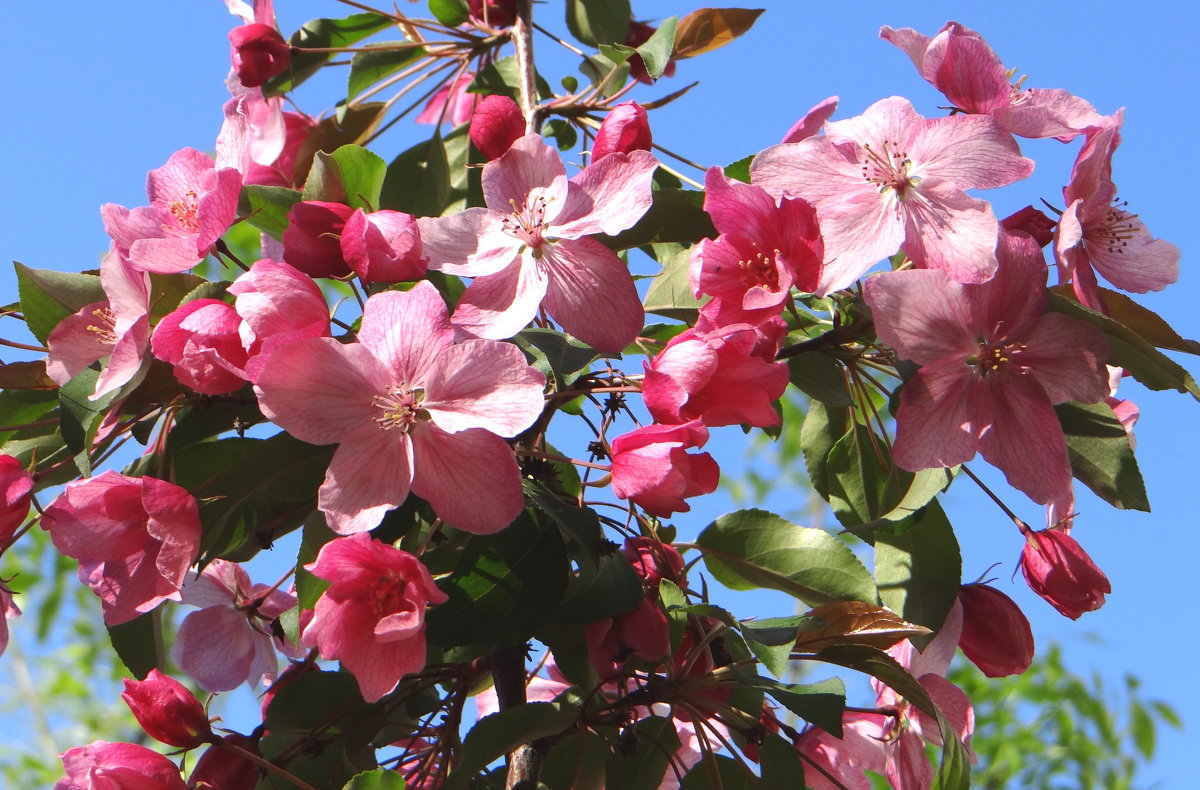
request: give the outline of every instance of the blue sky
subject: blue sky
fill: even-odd
[[[806,109],[831,94],[841,96],[838,118],[853,116],[881,97],[904,95],[928,116],[945,100],[918,76],[903,53],[877,37],[880,25],[909,26],[931,35],[949,18],[983,32],[1007,65],[1029,74],[1028,86],[1067,88],[1106,112],[1126,107],[1126,122],[1113,170],[1122,195],[1155,233],[1183,249],[1180,282],[1143,300],[1188,337],[1200,337],[1197,292],[1193,155],[1200,114],[1195,97],[1194,31],[1200,16],[1191,4],[1098,2],[1087,4],[923,2],[919,4],[821,4],[763,0],[768,10],[751,33],[722,51],[679,64],[677,76],[633,95],[646,102],[699,79],[691,93],[651,116],[656,140],[702,164],[726,164],[775,143]],[[220,0],[128,0],[120,3],[78,3],[52,11],[35,3],[17,4],[5,11],[10,51],[6,82],[10,118],[0,128],[8,180],[0,216],[4,256],[34,267],[73,270],[93,268],[107,244],[97,208],[104,202],[143,205],[145,174],[183,146],[211,149],[220,124],[228,57],[227,32],[235,22]],[[1028,611],[1038,638],[1061,640],[1076,671],[1098,671],[1115,682],[1127,671],[1143,677],[1145,695],[1172,700],[1190,721],[1188,686],[1198,646],[1193,575],[1197,553],[1194,448],[1200,440],[1200,404],[1176,393],[1152,393],[1131,382],[1122,393],[1140,404],[1139,456],[1154,513],[1117,512],[1091,497],[1081,497],[1075,535],[1109,576],[1114,592],[1102,610],[1068,622],[1011,577],[1021,545],[1015,530],[981,495],[960,483],[950,497],[951,515],[964,546],[964,576],[973,578],[998,561],[998,584]],[[1038,168],[1031,180],[983,194],[1001,216],[1042,198],[1058,205],[1078,144],[1021,141]],[[1143,781],[1178,788],[1181,776],[1194,775],[1193,742],[1200,731],[1191,720],[1184,733],[1163,732],[1159,758]],[[276,0],[285,33],[314,16],[341,15],[343,7],[332,0]],[[692,9],[677,0],[634,1],[636,15],[651,20]],[[426,131],[403,126],[379,142],[386,159]],[[716,495],[697,504],[693,525],[697,530],[729,504]],[[1012,492],[1004,496],[1030,524],[1041,524],[1040,510]],[[562,29],[560,2],[549,0],[535,12],[553,28]],[[740,455],[741,432],[722,432],[720,451]],[[8,299],[16,298],[10,270],[0,280]],[[1105,636],[1103,647],[1088,638],[1092,632]]]

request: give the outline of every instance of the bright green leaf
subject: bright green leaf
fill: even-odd
[[[625,39],[632,13],[629,0],[568,0],[566,21],[572,36],[583,43],[595,46],[602,44],[622,43]]]
[[[935,631],[941,627],[946,614],[956,599],[961,583],[961,559],[955,533],[937,501],[930,503],[914,520],[908,529],[898,533],[880,531],[875,534],[875,578],[883,604],[910,622],[925,626]]]
[[[388,168],[387,163],[375,154],[357,145],[346,145],[337,149],[331,156],[336,163],[347,204],[352,208],[373,211],[379,207],[380,195]]]
[[[302,194],[296,190],[277,186],[247,185],[242,189],[239,212],[253,226],[267,233],[277,240],[282,240],[282,236],[288,225],[288,215],[294,205],[302,200]]]
[[[347,97],[353,99],[378,82],[395,73],[425,54],[425,49],[410,42],[400,41],[378,42],[371,48],[354,53],[350,66]],[[461,0],[442,0],[446,2],[461,2]]]
[[[466,0],[429,0],[428,4],[430,11],[439,22],[450,28],[454,28],[464,23],[469,15],[469,6]]]
[[[702,302],[693,295],[689,283],[690,249],[684,248],[665,262],[662,271],[654,277],[647,291],[643,307],[648,312],[685,321],[694,321]]]

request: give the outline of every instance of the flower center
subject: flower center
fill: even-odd
[[[374,396],[373,405],[380,409],[382,414],[373,419],[384,431],[396,429],[407,434],[417,422],[430,419],[428,412],[420,408],[425,392],[421,389],[409,389],[400,385],[391,385],[385,394]]]
[[[182,199],[171,202],[169,206],[169,210],[174,218],[176,223],[179,228],[191,233],[199,232],[200,224],[198,213],[198,194],[193,190],[189,190]]]
[[[744,254],[738,264],[741,271],[741,282],[748,288],[761,285],[773,292],[779,291],[779,275],[776,260],[780,250],[776,249],[769,252],[765,252],[759,248],[757,244],[752,244],[753,254]]]
[[[118,339],[115,329],[116,324],[115,315],[109,307],[98,307],[92,311],[93,320],[86,326],[86,331],[95,334],[101,343],[115,344]]]
[[[508,201],[513,212],[503,219],[503,231],[521,240],[534,251],[536,257],[547,240],[544,235],[547,225],[545,219],[549,205],[553,201],[553,196],[547,196],[536,190],[530,194],[525,204],[519,209],[514,199]]]
[[[890,189],[896,192],[897,198],[903,199],[908,189],[917,185],[921,179],[910,172],[914,165],[906,152],[901,150],[899,141],[884,141],[881,149],[874,148],[868,143],[863,144],[865,155],[862,161],[862,176],[864,180],[873,185],[882,193]]]
[[[989,341],[982,338],[977,340],[978,352],[966,358],[967,364],[973,366],[980,377],[985,378],[991,375],[998,375],[1007,369],[1019,374],[1025,374],[1030,370],[1030,366],[1020,361],[1021,354],[1027,349],[1026,344],[1001,337],[997,340]]]
[[[1123,254],[1129,242],[1136,234],[1138,215],[1125,211],[1128,201],[1114,200],[1113,204],[1108,208],[1103,217],[1094,227],[1088,229],[1087,240],[1104,247],[1109,254]]]
[[[398,612],[406,607],[403,594],[405,589],[405,582],[394,574],[380,575],[370,592],[370,605],[376,616],[381,617]]]

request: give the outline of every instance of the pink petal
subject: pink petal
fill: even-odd
[[[492,534],[509,525],[520,513],[524,506],[520,473],[513,451],[503,439],[485,430],[471,429],[451,434],[441,430],[435,423],[419,423],[412,434],[415,470],[411,489],[431,504],[437,515],[452,526],[476,534]]]
[[[547,313],[566,331],[599,351],[614,352],[623,350],[639,335],[644,323],[645,315],[631,276],[625,264],[607,247],[591,238],[560,241],[547,249],[541,262],[547,281],[544,305]]]
[[[203,689],[210,692],[230,691],[247,681],[255,651],[253,636],[245,615],[227,606],[213,606],[188,613],[180,625],[171,653],[172,660]],[[257,685],[258,678],[253,678],[253,685]]]
[[[357,338],[389,371],[393,379],[389,384],[403,383],[416,385],[422,382],[433,361],[453,343],[454,330],[451,326],[446,305],[437,289],[429,281],[422,281],[407,292],[387,291],[373,295],[367,301]]]
[[[573,239],[596,233],[614,235],[634,225],[647,211],[652,201],[651,181],[658,164],[654,156],[647,151],[637,150],[630,153],[612,153],[591,164],[571,179],[566,204],[552,222],[552,234],[560,238]]]
[[[535,189],[548,198],[552,205],[561,206],[567,195],[567,179],[565,169],[557,151],[544,143],[540,135],[527,134],[514,142],[505,155],[485,165],[482,176],[482,186],[487,207],[504,213],[510,212],[512,206],[519,210],[526,204]]]
[[[395,431],[386,431],[372,422],[343,437],[328,468],[324,482],[319,491],[318,507],[325,515],[330,528],[342,536],[363,532],[377,526],[386,512],[402,505],[407,497],[414,476],[413,441],[409,435]]]
[[[530,256],[522,255],[518,263],[494,274],[478,277],[470,284],[460,299],[451,320],[455,327],[470,335],[492,339],[503,339],[514,336],[532,320],[547,292],[548,276],[546,269]]]
[[[1003,471],[1009,484],[1025,493],[1037,503],[1044,504],[1061,496],[1071,484],[1071,472],[1062,428],[1045,392],[1037,382],[1027,377],[1015,375],[984,382],[993,391],[980,394],[981,417],[978,425],[983,429],[979,442],[979,449],[986,460]]]
[[[475,277],[490,275],[500,271],[516,261],[524,244],[521,240],[503,230],[506,213],[483,208],[470,208],[456,214],[444,217],[418,219],[418,228],[424,252],[429,258],[429,268],[455,275]]]
[[[545,377],[527,364],[524,354],[515,345],[483,340],[469,339],[442,352],[423,379],[426,397],[422,404],[440,428],[451,433],[471,428],[482,428],[502,436],[511,437],[528,427],[541,414],[544,404],[543,392]]]
[[[792,126],[785,135],[780,143],[793,143],[816,135],[820,130],[823,124],[830,118],[837,108],[838,97],[832,96],[818,103],[807,111],[805,115]]]
[[[879,339],[896,350],[899,357],[923,364],[929,364],[945,357],[956,355],[965,358],[976,349],[976,339],[971,331],[975,310],[962,285],[948,279],[942,272],[930,270],[911,270],[900,272],[890,272],[867,278],[864,284],[865,299],[871,308]]]
[[[941,269],[953,280],[968,283],[982,283],[992,278],[998,265],[995,251],[1000,226],[988,202],[970,197],[949,182],[931,178],[919,184],[916,197],[905,200],[907,226],[903,249],[918,267]]]
[[[948,358],[927,364],[901,388],[900,408],[897,414],[896,440],[893,446],[893,458],[899,466],[910,471],[941,467],[950,467],[970,460],[976,454],[979,426],[975,425],[973,408],[975,401],[974,388],[977,377],[961,359]]]

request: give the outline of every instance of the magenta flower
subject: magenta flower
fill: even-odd
[[[612,485],[616,497],[630,500],[651,514],[665,518],[676,512],[688,512],[690,508],[685,499],[713,492],[719,481],[719,467],[708,453],[687,453],[688,448],[703,446],[708,438],[708,431],[697,419],[678,425],[652,425],[641,427],[612,440]]]
[[[235,296],[235,309],[242,320],[238,331],[248,359],[244,368],[249,381],[256,381],[261,368],[275,349],[299,339],[330,336],[329,308],[321,291],[312,278],[287,264],[268,260],[261,260],[252,265],[249,271],[239,276],[227,290]]]
[[[823,100],[808,110],[788,131],[784,136],[780,143],[794,143],[814,136],[820,132],[823,125],[836,111],[838,103],[838,97],[832,96]]]
[[[675,548],[654,538],[639,536],[626,538],[621,552],[630,562],[647,587],[657,588],[664,577],[681,587],[687,587],[685,561]]]
[[[1066,617],[1077,619],[1084,613],[1098,609],[1104,604],[1106,594],[1111,593],[1111,583],[1074,538],[1064,529],[1049,528],[1044,530],[1026,532],[1026,539],[1020,561],[1021,570],[1030,588]]]
[[[420,234],[414,217],[406,213],[388,210],[366,213],[358,208],[347,220],[341,232],[340,244],[342,256],[351,269],[366,283],[391,283],[417,280],[425,277],[429,260],[422,252]]]
[[[239,335],[241,319],[233,306],[218,299],[203,298],[187,302],[163,318],[155,328],[150,343],[155,357],[173,366],[175,378],[181,383],[198,392],[210,395],[225,394],[239,390],[247,381],[244,370],[248,358]]]
[[[517,140],[505,155],[484,167],[482,178],[487,208],[472,208],[448,217],[419,219],[422,240],[434,269],[475,278],[462,297],[452,320],[457,328],[477,337],[501,339],[513,336],[527,325],[541,306],[566,331],[600,351],[620,351],[633,341],[643,326],[644,314],[630,272],[613,251],[588,236],[599,234],[615,234],[632,226],[651,205],[650,181],[658,162],[647,151],[608,155],[568,180],[559,154],[534,133]]]
[[[956,281],[974,283],[987,281],[996,269],[995,247],[998,225],[989,203],[966,195],[965,189],[999,187],[1029,176],[1034,163],[1020,156],[1013,139],[986,116],[960,116],[926,119],[917,114],[906,99],[893,97],[876,102],[860,117],[825,124],[823,135],[766,149],[756,157],[751,167],[752,181],[776,196],[788,194],[806,199],[816,207],[825,246],[825,269],[816,292],[822,295],[849,285],[876,263],[902,249],[918,267],[940,269]]]
[[[895,30],[886,26],[881,29],[880,36],[902,49],[910,58],[922,76],[949,99],[960,112],[991,115],[1004,130],[1016,135],[1029,138],[1054,137],[1065,142],[1084,132],[1087,128],[1102,125],[1105,120],[1090,103],[1063,90],[1025,89],[1010,83],[1010,73],[980,34],[955,22],[949,22],[931,39],[910,28]]]
[[[0,618],[0,656],[6,649],[9,638],[8,620],[15,619],[21,615],[21,611],[13,601],[13,594],[4,581],[0,581]]]
[[[1023,673],[1029,668],[1034,654],[1034,640],[1028,620],[1015,602],[1003,592],[985,584],[975,583],[960,586],[958,600],[963,612],[963,625],[959,646],[967,657],[988,677],[1001,677]]]
[[[302,640],[306,646],[316,646],[323,658],[340,661],[345,669],[355,676],[364,699],[371,703],[390,692],[404,675],[420,671],[426,665],[425,618],[426,603],[443,603],[449,598],[436,587],[427,568],[414,556],[361,533],[350,537],[333,539],[321,548],[316,561],[305,566],[313,574],[331,583],[317,602],[313,619],[304,629]]]
[[[198,555],[201,530],[196,502],[187,490],[168,482],[148,477],[130,478],[110,470],[97,476],[69,482],[61,495],[45,510],[41,523],[59,552],[79,561],[78,577],[102,600],[105,625],[113,626],[126,622],[168,600],[180,600],[179,590],[188,569]]]
[[[258,23],[249,23],[236,28],[229,33],[232,66],[241,84],[248,88],[256,88],[273,77],[287,70],[290,64],[290,48],[277,29],[271,25]]]
[[[452,82],[447,82],[432,95],[421,112],[414,119],[417,124],[439,124],[448,122],[453,126],[459,126],[470,120],[479,96],[468,91],[474,80],[474,72],[463,72]]]
[[[811,205],[799,198],[783,197],[776,201],[761,187],[728,179],[717,166],[706,172],[704,206],[721,235],[716,239],[704,239],[693,249],[688,280],[695,295],[708,294],[748,311],[769,308],[780,310],[792,287],[809,292],[816,290],[821,275],[823,250],[816,214]]]
[[[149,173],[146,188],[151,205],[130,210],[115,204],[106,204],[100,208],[106,231],[113,240],[118,251],[136,270],[164,273],[180,272],[190,268],[207,256],[215,243],[234,221],[242,181],[241,175],[235,167],[217,168],[212,157],[190,148],[185,148],[172,155],[165,165]]]
[[[188,787],[192,790],[256,790],[260,777],[260,769],[254,762],[229,749],[216,745],[209,747],[197,761],[188,779]],[[257,743],[246,736],[235,732],[222,737],[220,741],[258,755]]]
[[[636,150],[651,151],[652,137],[646,111],[636,101],[627,101],[614,106],[605,117],[596,133],[592,149],[591,162],[595,162],[612,153],[631,153]]]
[[[526,133],[526,121],[519,106],[511,97],[501,94],[491,94],[481,98],[475,107],[470,123],[469,136],[476,148],[490,161],[498,158],[508,151],[512,144]]]
[[[1169,242],[1152,237],[1138,215],[1127,211],[1126,203],[1117,201],[1117,188],[1112,179],[1112,156],[1120,141],[1119,129],[1122,116],[1118,113],[1112,125],[1090,132],[1073,167],[1070,183],[1063,190],[1066,209],[1060,218],[1055,240],[1055,257],[1065,278],[1069,277],[1081,303],[1106,313],[1096,282],[1096,271],[1116,287],[1135,293],[1161,290],[1178,278],[1179,249]]]
[[[125,679],[122,697],[145,732],[160,742],[186,749],[192,749],[214,738],[209,719],[201,703],[189,690],[176,680],[153,668],[144,680]]]
[[[404,503],[410,489],[430,503],[437,515],[457,528],[476,533],[493,533],[508,525],[524,506],[519,470],[513,452],[502,436],[513,436],[528,427],[542,411],[544,376],[527,365],[523,353],[514,345],[474,339],[456,345],[444,301],[432,284],[423,281],[407,292],[388,291],[368,298],[356,343],[344,344],[332,338],[303,339],[275,350],[261,372],[256,389],[263,412],[287,432],[311,444],[339,443],[317,500],[332,529],[346,535],[374,528],[386,511]]]
[[[150,336],[149,317],[150,282],[146,273],[135,269],[125,262],[116,250],[112,249],[100,263],[100,281],[108,301],[90,304],[59,322],[47,338],[49,350],[46,366],[47,375],[61,386],[65,386],[73,377],[98,360],[108,356],[108,363],[98,379],[95,390],[90,398],[95,400],[143,376]]]
[[[666,615],[655,593],[643,597],[638,607],[615,617],[585,624],[583,635],[590,663],[602,680],[609,680],[619,675],[626,661],[633,658],[646,662],[658,662],[668,657],[671,651],[670,630]]]
[[[340,239],[344,226],[355,211],[348,206],[340,203],[318,201],[302,201],[292,206],[287,218],[288,226],[282,235],[285,262],[312,277],[343,277],[350,274],[351,270],[343,255]]]
[[[55,783],[53,790],[186,790],[179,768],[168,758],[143,746],[130,743],[114,743],[96,741],[88,745],[70,749],[60,755],[66,776]]]
[[[297,604],[295,596],[263,584],[252,584],[246,571],[238,564],[219,559],[211,562],[202,571],[187,578],[181,587],[181,603],[200,608],[183,618],[171,651],[172,660],[203,689],[211,692],[230,691],[245,682],[256,688],[261,681],[269,684],[275,679],[278,668],[277,650],[289,655],[296,654],[296,647],[286,643],[272,632],[271,622]]]
[[[1095,403],[1108,395],[1107,341],[1098,328],[1058,313],[1044,313],[1044,263],[1038,244],[1026,235],[1005,235],[1000,244],[1001,266],[994,279],[981,285],[961,285],[938,271],[906,271],[881,274],[866,281],[866,302],[872,309],[878,337],[904,358],[923,366],[901,389],[893,456],[897,464],[908,470],[953,466],[970,460],[977,452],[1004,472],[1009,483],[1042,504],[1070,489],[1071,472],[1064,436],[1053,405],[1068,401]]]
[[[0,553],[6,548],[10,540],[29,514],[33,483],[33,479],[17,459],[9,455],[0,455]]]

